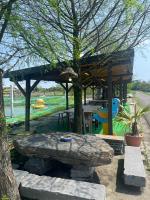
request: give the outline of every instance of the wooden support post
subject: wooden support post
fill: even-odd
[[[112,97],[116,96],[115,95],[115,91],[114,93],[115,87],[112,83]]]
[[[100,86],[96,88],[96,92],[95,99],[97,100],[101,99],[102,95],[102,86],[101,88]]]
[[[108,99],[108,87],[106,85],[104,88],[104,99]]]
[[[118,94],[118,98],[120,98],[120,84],[118,84],[117,90]]]
[[[3,71],[0,67],[0,116],[3,117],[5,112],[4,111],[4,105],[3,90]],[[3,124],[4,123],[1,124],[1,117],[0,119],[0,132],[1,130],[1,126],[4,127],[2,125],[5,125],[5,123]],[[0,135],[1,136],[3,135]],[[1,134],[1,132],[0,133]]]
[[[125,99],[125,83],[124,82],[122,83],[122,98],[123,98],[123,100]],[[124,101],[123,101],[124,102]]]
[[[104,101],[105,97],[105,89],[106,88],[102,87],[102,98]]]
[[[66,104],[66,110],[70,109],[69,108],[69,96],[68,95],[70,90],[71,90],[72,86],[69,88],[68,82],[67,84],[66,82],[66,87],[64,84],[60,83],[59,83],[64,89],[65,90]],[[69,113],[67,113],[67,130],[69,131],[70,126]]]
[[[125,87],[124,91],[125,89],[124,96],[125,102],[127,102],[127,83],[125,83]]]
[[[14,81],[14,82],[23,95],[26,96],[26,93],[19,83],[16,81]]]
[[[41,80],[36,80],[33,85],[32,85],[30,89],[30,93],[33,91],[40,81]]]
[[[84,105],[86,105],[86,89],[88,88],[84,87]]]
[[[116,93],[116,83],[113,87],[113,96],[116,97],[117,96]]]
[[[60,83],[59,83],[63,88],[65,91],[66,105],[66,110],[70,109],[69,108],[69,95],[68,97],[69,92],[72,88],[73,86],[70,87],[70,89],[68,83],[66,83],[66,87],[64,84]]]
[[[64,89],[65,90],[66,90],[65,86],[61,83],[59,83]]]
[[[66,87],[63,89],[65,89],[66,99],[66,110],[70,109],[69,108],[69,99],[68,94],[69,92],[68,83],[66,83]],[[69,132],[70,124],[69,113],[67,113],[67,129]]]
[[[68,88],[68,92],[70,92],[73,87],[73,86],[73,85],[69,87],[71,88]]]
[[[30,88],[31,90],[30,85],[30,79],[27,79],[26,82],[26,88],[25,103],[25,131],[29,131],[30,129],[30,101],[31,95]]]
[[[14,115],[14,93],[13,84],[11,84],[10,89],[11,105],[11,119]]]
[[[121,103],[122,103],[123,95],[123,87],[122,76],[120,79],[120,86],[119,91],[120,89],[120,95],[119,95]]]
[[[115,89],[115,94],[118,98],[118,84],[116,84]]]
[[[59,83],[63,88],[65,90],[66,104],[66,110],[69,109],[69,94],[70,90],[74,87],[72,86],[74,85],[70,86],[70,89],[68,83],[66,83],[66,87],[64,84],[60,83]]]
[[[118,98],[119,97],[119,93],[118,90],[119,92],[118,88],[118,84],[116,84],[115,89],[115,94]]]
[[[31,93],[40,81],[41,80],[36,80],[32,86],[30,85],[31,81],[32,80],[28,79],[26,81],[26,92],[17,81],[14,81],[14,82],[18,88],[25,97],[25,131],[29,131],[30,129],[30,103]]]
[[[112,119],[112,76],[111,65],[108,69],[108,129],[109,135],[112,135],[113,134]]]
[[[68,87],[68,83],[66,83],[65,92],[66,90],[66,110],[70,109],[69,108],[69,100],[68,91],[69,93]]]
[[[123,97],[125,100],[126,103],[127,99],[127,83],[125,81],[124,86],[124,97]]]
[[[92,87],[92,99],[94,100],[95,91],[95,87]]]

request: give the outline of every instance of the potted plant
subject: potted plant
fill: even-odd
[[[145,113],[150,111],[150,107],[149,106],[145,106],[147,107],[137,109],[136,104],[134,104],[134,111],[132,112],[130,112],[124,109],[122,105],[121,108],[122,106],[121,112],[119,112],[116,118],[117,122],[123,122],[124,126],[129,130],[130,128],[130,132],[127,132],[125,135],[126,144],[130,146],[136,146],[136,147],[140,146],[143,136],[138,128],[138,123],[140,119]]]

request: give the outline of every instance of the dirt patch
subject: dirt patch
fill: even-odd
[[[150,185],[150,172],[147,171],[147,183],[145,188],[143,189],[135,187],[125,185],[123,179],[123,156],[115,156],[112,163],[110,165],[106,165],[98,167],[96,169],[97,174],[100,180],[100,183],[106,186],[107,198],[107,200],[149,200],[150,194],[150,189],[149,191]]]

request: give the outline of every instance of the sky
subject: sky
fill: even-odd
[[[149,43],[135,49],[134,65],[133,68],[133,79],[136,80],[146,81],[150,81],[150,43]],[[38,86],[46,88],[49,88],[50,86],[54,86],[56,85],[55,82],[40,82],[38,85]],[[11,83],[8,79],[4,79],[4,86],[10,86],[11,84]],[[24,87],[24,84],[23,85]]]
[[[133,70],[133,79],[145,81],[150,81],[150,43],[144,46],[136,48],[135,51],[134,63]]]

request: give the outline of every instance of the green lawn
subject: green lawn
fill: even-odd
[[[44,100],[45,102],[46,107],[41,109],[32,109],[32,105],[31,108],[31,119],[37,119],[37,118],[51,114],[52,114],[61,110],[64,110],[66,102],[65,101],[65,97],[63,96],[50,96],[52,97],[45,96],[41,96],[39,97],[32,97],[31,100],[31,105],[34,104],[35,104],[36,100],[40,98]],[[25,121],[25,114],[16,114],[13,118],[7,117],[6,120],[7,124],[11,124],[23,122]],[[22,96],[20,97],[15,98],[14,103],[14,107],[21,106],[23,107],[20,109],[24,109],[24,103],[25,105],[24,98]],[[69,103],[70,107],[72,107],[74,103],[73,101],[73,97],[71,95],[69,98]],[[9,105],[9,98],[7,97],[4,98],[5,104],[5,105]]]
[[[130,129],[125,128],[124,124],[119,122],[119,124],[115,119],[114,117],[113,122],[113,133],[116,135],[120,136],[124,136],[125,133],[131,130],[128,130]],[[67,124],[65,119],[64,122],[65,123],[61,123],[58,125],[57,119],[56,121],[53,121],[53,125],[49,127],[49,130],[56,132],[57,131],[63,132],[67,131]],[[95,129],[95,127],[93,123],[92,133],[95,134],[102,134],[103,132],[102,125],[103,124],[99,123],[98,128]],[[124,109],[128,110],[129,113],[130,111],[129,106],[130,105],[126,104],[124,105]],[[42,127],[41,131],[39,128],[39,132],[44,132],[42,131],[46,128]]]
[[[46,104],[46,108],[40,109],[31,109],[31,119],[35,119],[60,111],[65,109],[65,97],[63,96],[55,96],[51,97],[45,96],[41,96],[43,97],[32,97],[31,102],[33,105],[38,98],[42,98],[45,102]],[[119,136],[123,136],[127,131],[131,131],[129,129],[127,130],[125,127],[123,122],[119,123],[114,118],[113,121],[113,132],[114,134]],[[10,118],[10,117],[6,119],[7,123],[7,124],[11,124],[23,122],[25,121],[24,114],[22,115],[17,115],[16,117]],[[63,122],[65,123],[58,126],[57,120],[52,124],[54,125],[50,127],[51,131],[66,131],[67,129],[66,122]],[[16,106],[23,106],[24,104],[24,99],[23,97],[19,97],[15,99],[14,104]],[[93,124],[93,134],[102,134],[103,132],[102,128],[102,124],[99,123],[98,129],[97,127],[96,130]],[[71,95],[69,98],[69,103],[72,108],[73,105],[73,98]],[[124,106],[124,110],[125,108],[129,113],[130,111],[129,104],[126,103]],[[5,105],[7,105],[9,100],[8,98],[5,98]]]

